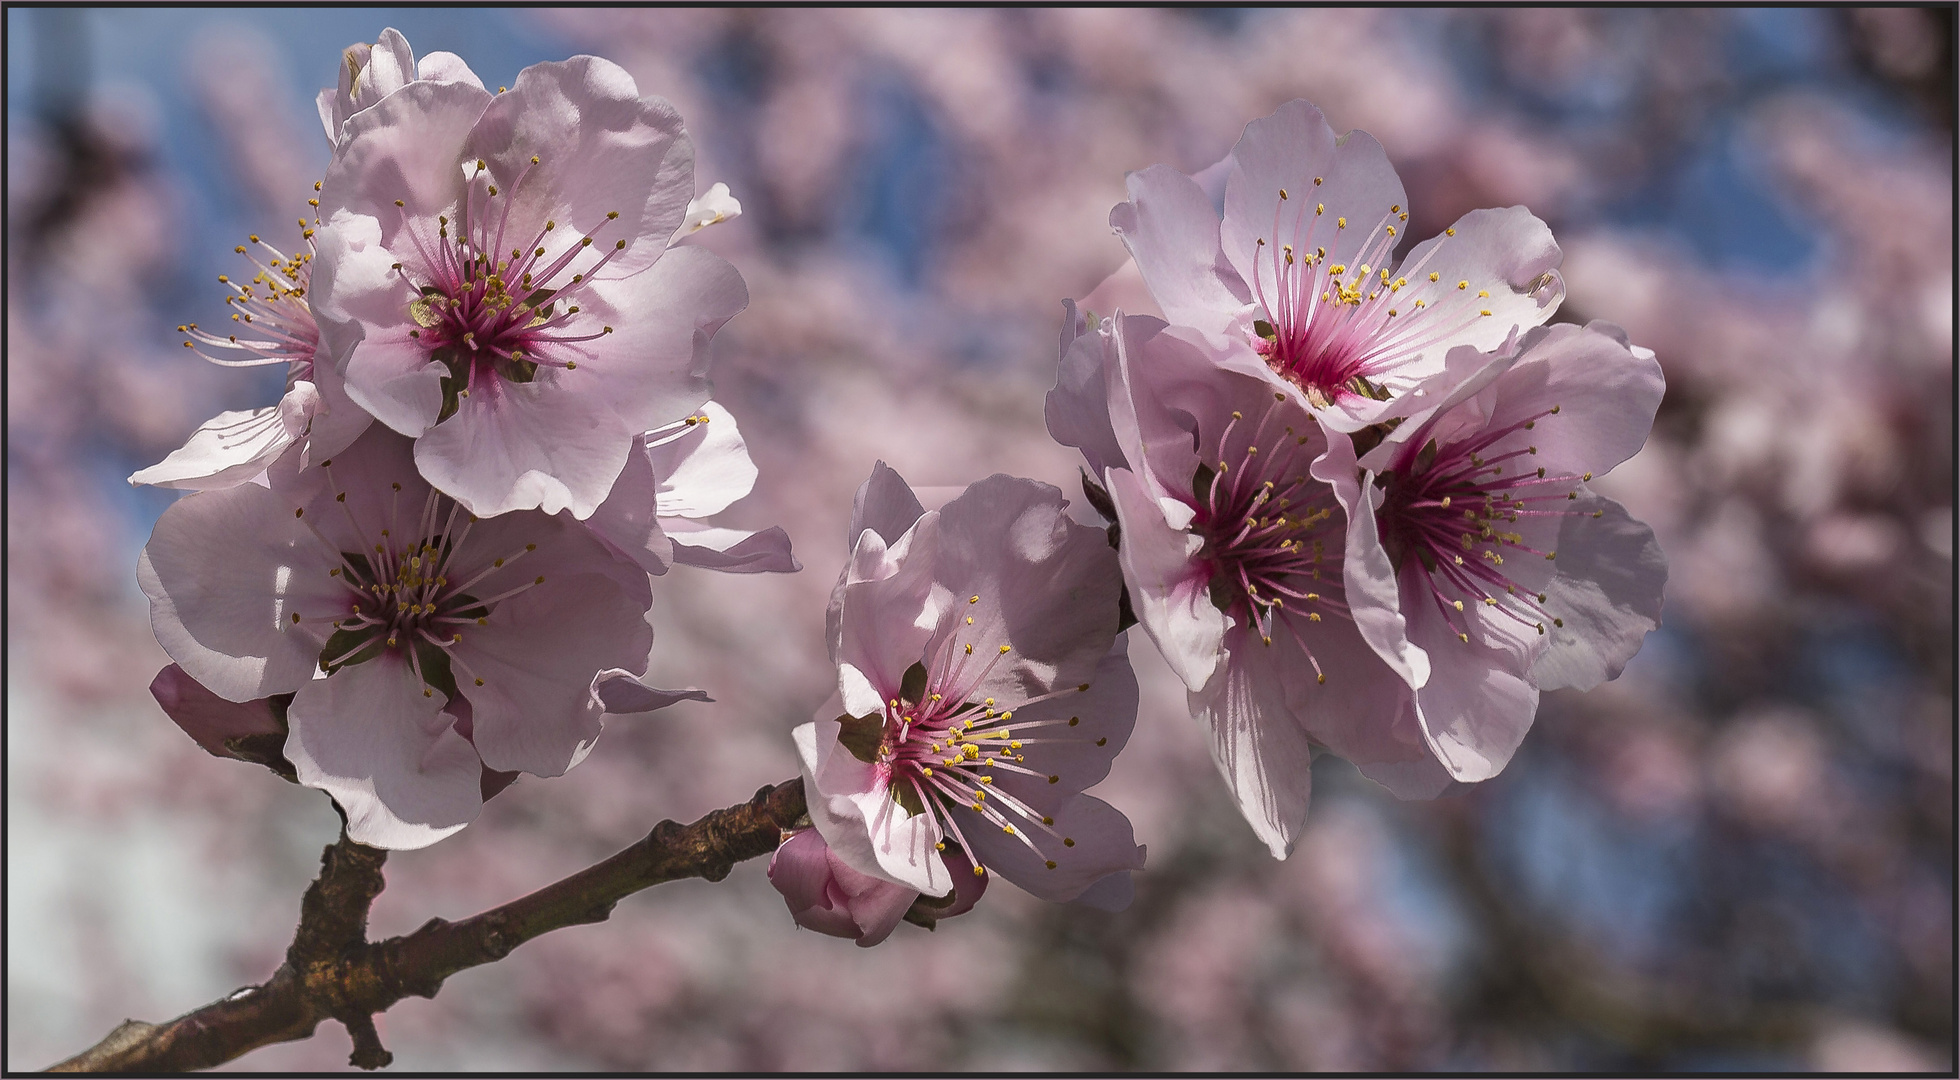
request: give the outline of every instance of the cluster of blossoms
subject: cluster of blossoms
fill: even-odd
[[[133,481],[191,490],[163,514],[138,566],[157,636],[174,662],[152,687],[167,711],[209,750],[267,760],[336,799],[353,840],[386,848],[420,848],[458,830],[519,773],[559,776],[590,752],[606,714],[640,713],[705,694],[643,685],[651,647],[649,578],[677,563],[741,572],[797,570],[785,533],[718,528],[702,521],[748,493],[757,475],[732,417],[708,396],[709,339],[748,299],[740,275],[714,254],[678,243],[697,228],[740,213],[721,184],[694,200],[693,148],[677,114],[610,62],[588,56],[533,66],[493,95],[456,55],[415,56],[397,31],[346,50],[338,85],[318,97],[332,158],[292,255],[251,236],[249,282],[229,279],[230,333],[185,325],[186,345],[219,365],[287,365],[287,390],[277,406],[222,414]]]
[[[1123,813],[1085,792],[1107,776],[1139,709],[1125,630],[1136,621],[1168,659],[1249,822],[1277,857],[1286,856],[1306,817],[1312,755],[1332,750],[1405,798],[1496,775],[1530,726],[1540,691],[1613,679],[1657,622],[1665,568],[1650,532],[1586,484],[1641,448],[1664,389],[1654,357],[1609,325],[1546,326],[1563,293],[1550,231],[1522,208],[1475,212],[1400,257],[1406,197],[1379,144],[1360,132],[1337,138],[1315,109],[1297,101],[1251,126],[1207,186],[1161,165],[1136,174],[1112,216],[1162,314],[1068,312],[1048,426],[1089,463],[1084,491],[1109,528],[1074,522],[1057,488],[996,474],[932,511],[882,462],[858,492],[826,632],[837,692],[795,733],[810,824],[785,836],[768,870],[799,924],[871,946],[905,920],[927,924],[972,909],[996,873],[1041,898],[1122,909],[1146,854]],[[693,148],[677,114],[610,62],[590,56],[532,66],[494,94],[453,54],[421,58],[393,30],[346,51],[338,85],[318,98],[332,156],[293,254],[250,237],[251,280],[231,281],[232,334],[185,325],[186,345],[219,365],[286,365],[286,391],[276,406],[219,415],[135,481],[190,490],[159,521],[137,571],[170,665],[152,687],[168,713],[211,752],[261,760],[334,797],[353,840],[390,849],[426,846],[463,827],[519,773],[559,776],[591,752],[606,714],[645,712],[704,693],[648,687],[650,580],[676,563],[737,572],[797,570],[783,530],[743,531],[705,522],[751,490],[757,475],[732,417],[709,397],[709,342],[748,301],[738,272],[684,237],[740,212],[721,184],[694,198]]]

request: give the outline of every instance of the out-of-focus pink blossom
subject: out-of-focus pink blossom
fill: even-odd
[[[1130,902],[1129,872],[1142,867],[1144,853],[1122,813],[1081,791],[1101,780],[1134,726],[1138,690],[1122,641],[1116,640],[1120,573],[1102,531],[1069,521],[1058,489],[1002,474],[978,482],[938,511],[922,512],[908,485],[881,463],[857,496],[852,560],[834,600],[831,642],[839,667],[839,695],[795,734],[813,823],[840,860],[858,871],[938,897],[952,890],[954,877],[940,853],[956,849],[975,877],[996,871],[1038,897],[1118,909]]]
[[[530,507],[587,518],[613,488],[639,433],[681,420],[708,399],[708,344],[713,332],[748,303],[741,277],[721,258],[694,246],[666,247],[685,216],[693,191],[693,148],[677,114],[664,100],[641,97],[630,75],[606,60],[586,56],[526,68],[507,93],[493,95],[468,83],[415,81],[348,118],[322,190],[315,314],[350,395],[384,423],[416,440],[416,463],[427,480],[485,517]]]
[[[1111,326],[1115,361],[1103,376],[1111,388],[1107,410],[1128,468],[1111,468],[1104,474],[1121,531],[1121,563],[1137,618],[1187,687],[1189,708],[1209,730],[1212,755],[1250,825],[1276,858],[1286,858],[1307,815],[1313,746],[1331,748],[1404,796],[1435,796],[1448,782],[1430,759],[1408,708],[1409,684],[1372,652],[1351,621],[1341,575],[1345,538],[1333,491],[1309,470],[1329,441],[1309,410],[1258,375],[1217,368],[1203,349],[1149,317],[1118,315]]]
[[[157,639],[184,671],[220,698],[238,703],[293,692],[285,754],[304,784],[330,792],[346,811],[351,838],[388,849],[426,846],[468,824],[480,807],[483,769],[556,776],[581,760],[599,735],[605,705],[594,686],[602,678],[644,671],[652,636],[643,616],[652,600],[644,574],[609,553],[573,522],[533,512],[479,520],[418,478],[407,440],[376,427],[331,461],[301,468],[293,450],[268,472],[268,482],[194,494],[166,510],[139,562],[138,579],[150,600]]]
[[[1658,622],[1666,565],[1651,530],[1585,484],[1633,455],[1646,442],[1665,384],[1652,352],[1630,346],[1619,327],[1597,323],[1538,328],[1496,355],[1454,349],[1431,405],[1405,420],[1355,463],[1353,443],[1336,437],[1314,471],[1332,484],[1348,516],[1344,577],[1355,624],[1371,646],[1409,681],[1424,738],[1451,776],[1465,782],[1487,779],[1503,769],[1534,719],[1540,689],[1590,688],[1616,676]]]
[[[1442,370],[1444,356],[1454,345],[1494,348],[1515,328],[1534,327],[1552,316],[1563,294],[1559,249],[1545,225],[1522,207],[1473,211],[1440,235],[1416,246],[1394,271],[1388,267],[1410,216],[1401,182],[1376,139],[1356,130],[1338,138],[1316,107],[1298,99],[1248,125],[1230,157],[1222,218],[1197,180],[1161,164],[1129,176],[1130,199],[1109,216],[1169,321],[1215,337],[1222,365],[1263,374],[1302,399],[1332,430],[1353,431],[1379,420],[1383,402]]]

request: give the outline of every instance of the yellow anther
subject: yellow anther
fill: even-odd
[[[1337,228],[1344,229],[1346,225],[1346,220],[1344,216],[1337,217]]]

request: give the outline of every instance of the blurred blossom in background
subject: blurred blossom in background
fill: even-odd
[[[284,369],[221,371],[180,347],[177,323],[215,324],[246,233],[290,243],[328,154],[311,102],[348,45],[397,26],[420,52],[454,50],[493,86],[537,61],[597,52],[679,107],[700,149],[699,186],[727,181],[745,213],[697,238],[741,269],[754,300],[716,339],[716,395],[740,421],[762,479],[729,523],[788,526],[807,571],[791,576],[672,572],[657,581],[651,682],[706,687],[718,700],[612,722],[592,757],[562,780],[522,780],[461,835],[393,860],[371,926],[377,938],[511,899],[630,843],[663,817],[686,821],[796,773],[789,733],[832,689],[822,623],[856,487],[880,456],[919,486],[960,485],[997,471],[1040,477],[1078,496],[1075,459],[1042,426],[1064,297],[1083,297],[1127,259],[1106,223],[1127,171],[1162,162],[1192,173],[1225,155],[1245,123],[1298,96],[1381,140],[1408,187],[1417,238],[1475,207],[1525,204],[1556,231],[1570,292],[1558,321],[1612,320],[1660,355],[1669,390],[1648,447],[1598,486],[1655,529],[1671,563],[1664,623],[1616,684],[1548,695],[1521,754],[1499,778],[1440,802],[1401,804],[1333,758],[1316,765],[1314,809],[1296,855],[1275,863],[1238,819],[1172,675],[1148,645],[1131,648],[1144,694],[1135,738],[1097,794],[1127,811],[1151,853],[1132,908],[1118,915],[1040,903],[1009,888],[934,934],[906,925],[875,950],[796,929],[756,859],[719,884],[680,882],[625,900],[608,924],[559,931],[378,1018],[402,1069],[1948,1070],[1954,1067],[1953,18],[1950,10],[1059,10],[42,10],[7,12],[8,1068],[38,1068],[91,1044],[128,1015],[163,1020],[262,978],[278,964],[336,816],[319,795],[201,751],[163,716],[144,688],[164,661],[134,579],[135,556],[173,492],[125,484],[215,412],[275,401]],[[312,1040],[253,1052],[236,1069],[342,1069],[347,1036],[330,1023]]]

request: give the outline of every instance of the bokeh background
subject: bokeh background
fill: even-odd
[[[1076,488],[1075,462],[1041,423],[1064,297],[1083,297],[1127,260],[1105,223],[1127,171],[1161,161],[1192,172],[1223,156],[1245,122],[1298,95],[1381,139],[1409,188],[1414,240],[1476,207],[1524,203],[1551,224],[1565,251],[1566,320],[1613,319],[1660,355],[1669,391],[1648,447],[1599,486],[1655,527],[1671,562],[1664,626],[1614,685],[1546,696],[1535,729],[1505,774],[1458,798],[1402,805],[1335,759],[1317,764],[1311,822],[1293,858],[1273,862],[1236,817],[1172,677],[1144,639],[1131,644],[1145,693],[1137,734],[1099,794],[1128,811],[1151,852],[1134,907],[1117,916],[1040,903],[1000,885],[974,915],[867,950],[795,929],[756,861],[721,883],[679,882],[624,901],[608,924],[558,932],[380,1018],[400,1069],[1952,1069],[1954,1065],[1953,32],[1951,10],[590,11],[178,8],[7,12],[7,1067],[38,1068],[89,1045],[126,1016],[161,1020],[266,976],[278,962],[335,817],[324,797],[196,749],[145,693],[161,664],[133,563],[169,493],[124,484],[217,410],[271,403],[280,374],[222,371],[189,357],[172,328],[222,317],[220,274],[247,231],[286,241],[328,154],[310,102],[348,45],[396,25],[420,52],[452,49],[494,86],[532,62],[598,52],[680,107],[700,148],[699,189],[726,180],[746,213],[697,237],[741,268],[754,300],[717,338],[716,394],[738,417],[763,476],[733,523],[788,526],[807,569],[797,576],[733,577],[679,569],[657,582],[655,680],[707,687],[719,701],[613,723],[593,756],[565,779],[519,782],[458,837],[390,860],[376,936],[490,907],[606,855],[667,817],[686,820],[795,773],[788,734],[828,693],[821,615],[856,486],[881,456],[918,485],[956,485],[1001,470]],[[347,1035],[331,1022],[311,1041],[254,1052],[238,1069],[345,1069]]]

